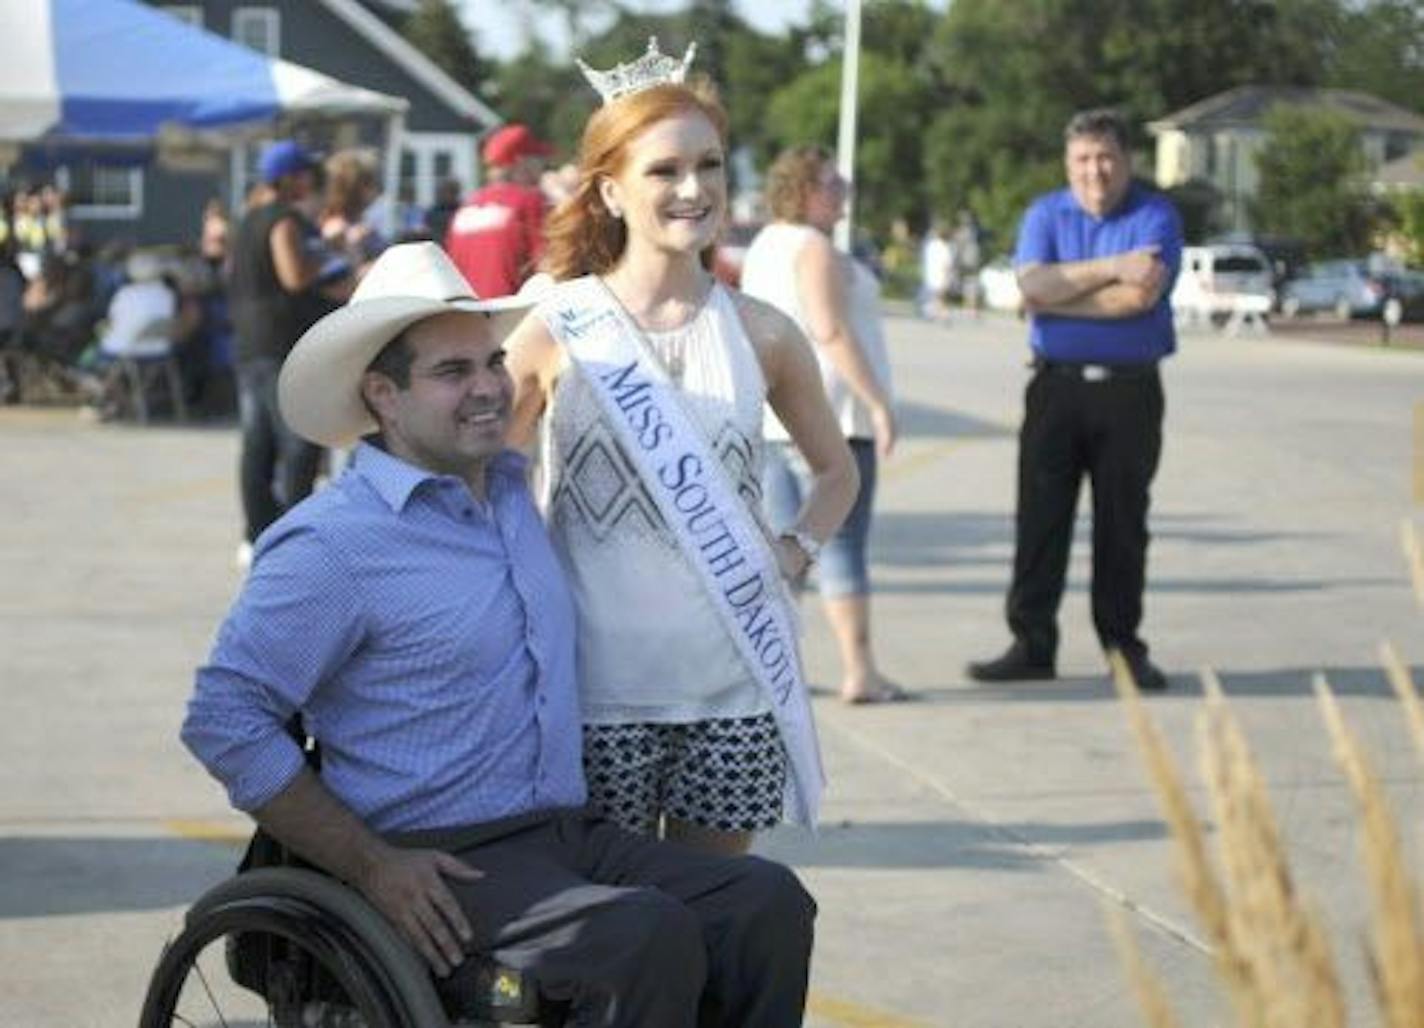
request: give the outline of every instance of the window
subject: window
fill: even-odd
[[[239,7],[234,9],[232,21],[232,37],[234,41],[269,56],[276,57],[280,52],[280,14],[276,9],[269,7]]]
[[[413,200],[418,196],[419,188],[418,158],[416,153],[406,148],[402,153],[400,162],[399,185],[399,194],[401,199],[409,199]]]
[[[452,178],[459,182],[462,191],[472,188],[476,181],[473,144],[470,137],[455,134],[435,133],[408,133],[404,136],[400,172],[400,199],[427,208],[434,202],[437,188],[441,180]]]
[[[160,7],[163,12],[186,23],[199,28],[204,28],[202,7],[194,5],[165,5]]]
[[[143,170],[136,167],[113,167],[86,162],[60,168],[56,175],[56,183],[67,193],[71,213],[76,216],[93,219],[135,219],[142,215],[143,199]]]

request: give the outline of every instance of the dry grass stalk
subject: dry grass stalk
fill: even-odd
[[[1355,796],[1364,828],[1363,846],[1374,909],[1372,924],[1375,988],[1384,1023],[1391,1028],[1417,1028],[1424,1023],[1424,932],[1421,928],[1417,892],[1407,870],[1396,824],[1388,809],[1382,789],[1361,746],[1345,722],[1340,707],[1323,674],[1315,676],[1315,689],[1336,757]]]
[[[1144,1012],[1144,1024],[1149,1028],[1178,1028],[1178,1021],[1169,1006],[1165,992],[1160,982],[1145,965],[1124,913],[1119,907],[1107,905],[1105,911],[1119,956]]]
[[[1176,843],[1177,866],[1188,900],[1205,928],[1215,960],[1243,1025],[1263,1024],[1250,979],[1250,969],[1231,940],[1227,899],[1208,856],[1201,825],[1191,805],[1174,760],[1159,730],[1145,712],[1135,683],[1123,657],[1115,652],[1109,654],[1115,685],[1122,701],[1130,728],[1137,741],[1162,810]]]
[[[1424,709],[1408,668],[1390,642],[1380,643],[1380,657],[1388,678],[1405,709],[1412,739],[1420,756],[1424,759]]]
[[[1406,519],[1401,523],[1402,542],[1417,602],[1424,608],[1424,548],[1421,544],[1417,531],[1412,520]]]
[[[1295,889],[1266,786],[1214,672],[1202,671],[1207,707],[1198,729],[1204,773],[1220,830],[1220,847],[1228,888],[1228,936],[1248,970],[1247,979],[1252,992],[1253,1022],[1281,1028],[1335,1028],[1346,1023],[1343,999],[1333,960],[1319,917],[1305,905]]]

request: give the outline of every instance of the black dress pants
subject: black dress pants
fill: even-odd
[[[795,1028],[803,1022],[816,905],[791,871],[757,856],[724,858],[627,832],[589,811],[572,810],[521,816],[482,826],[395,835],[393,843],[448,850],[485,874],[473,882],[446,879],[469,916],[475,935],[472,948],[533,976],[542,995],[571,1004],[572,1024],[613,1028]]]
[[[1160,458],[1164,404],[1161,381],[1155,366],[1116,370],[1101,378],[1072,365],[1040,365],[1027,387],[1020,441],[1014,571],[1006,606],[1009,629],[1036,660],[1053,660],[1058,642],[1057,613],[1064,587],[1080,484],[1086,474],[1092,485],[1092,617],[1101,646],[1145,655],[1147,647],[1139,636],[1145,583],[1150,487]]]

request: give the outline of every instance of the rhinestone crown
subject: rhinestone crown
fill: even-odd
[[[696,43],[690,43],[681,61],[659,51],[656,36],[650,37],[647,50],[642,56],[633,61],[618,64],[606,71],[597,71],[578,58],[576,63],[588,81],[600,95],[605,105],[618,99],[658,85],[683,83],[695,55]]]

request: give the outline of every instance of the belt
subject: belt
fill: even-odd
[[[1157,372],[1156,362],[1133,364],[1115,364],[1069,363],[1041,360],[1034,360],[1031,365],[1036,371],[1069,377],[1088,382],[1100,382],[1114,379],[1141,378],[1155,376]]]

